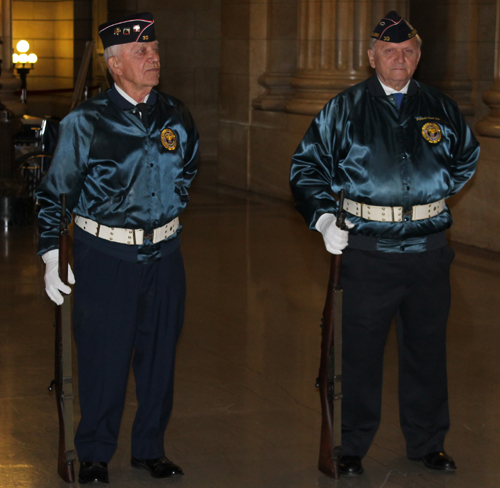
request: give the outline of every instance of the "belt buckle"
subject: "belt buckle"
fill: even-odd
[[[412,219],[413,215],[413,211],[412,209],[408,209],[403,212],[403,217],[405,221],[408,221]]]
[[[144,240],[148,239],[149,241],[153,242],[154,235],[154,231],[152,231],[148,233],[144,233]]]

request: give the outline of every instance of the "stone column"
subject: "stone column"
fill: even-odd
[[[500,138],[500,0],[497,0],[496,5],[496,21],[495,44],[494,78],[494,82],[490,90],[485,92],[483,95],[483,100],[490,108],[490,114],[476,124],[476,130],[480,135]]]
[[[3,43],[1,46],[2,52],[2,73],[0,79],[0,99],[3,104],[17,116],[26,113],[26,106],[20,102],[19,96],[14,95],[14,91],[19,90],[21,86],[20,80],[14,76],[12,65],[12,0],[0,0],[1,23],[0,28],[0,33]]]
[[[293,97],[294,92],[291,86],[291,80],[297,66],[297,16],[298,0],[268,0],[267,11],[266,72],[258,78],[258,82],[265,88],[265,92],[253,100],[252,105],[255,109],[278,111],[284,110],[286,103]]]
[[[423,40],[422,57],[416,77],[421,81],[436,87],[451,96],[458,104],[462,112],[468,116],[474,115],[474,104],[472,96],[474,92],[474,86],[471,74],[476,72],[478,11],[480,2],[450,0],[442,5],[438,5],[440,14],[432,15],[428,14],[437,6],[435,0],[414,0],[411,4],[411,19]]]
[[[1,16],[0,35],[2,38],[3,44],[1,48],[3,64],[3,69],[7,70],[9,65],[8,61],[11,55],[12,51],[12,29],[11,6],[11,0],[0,0],[0,12]]]
[[[447,67],[444,79],[431,81],[432,84],[452,97],[458,104],[464,115],[473,116],[475,111],[472,98],[473,86],[470,72],[474,72],[473,65],[475,58],[473,50],[477,35],[477,12],[478,4],[474,2],[462,2],[455,0],[448,4],[449,25],[447,57],[446,63]]]
[[[286,106],[286,110],[292,113],[312,115],[317,114],[328,100],[343,90],[367,78],[370,75],[366,52],[371,29],[370,2],[361,0],[300,0],[299,21],[298,68],[290,84],[295,90],[295,96]]]

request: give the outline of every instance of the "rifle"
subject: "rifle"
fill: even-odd
[[[316,385],[320,390],[320,396],[322,415],[320,446],[318,469],[327,476],[337,479],[339,475],[339,462],[341,447],[341,402],[342,394],[341,390],[342,374],[342,290],[340,286],[342,255],[333,254],[331,258],[330,273],[325,306],[323,311],[322,328],[321,354],[319,375]],[[340,190],[339,195],[339,209],[337,214],[336,225],[343,230],[347,228],[345,222],[345,213],[343,209],[344,199],[344,190]]]
[[[72,368],[71,335],[71,306],[69,297],[65,297],[63,304],[55,307],[55,376],[48,388],[50,392],[55,388],[59,425],[58,474],[65,481],[72,484],[75,480],[74,465],[75,458],[74,441],[73,410]],[[59,276],[64,283],[68,285],[68,246],[69,236],[68,221],[66,213],[66,194],[61,194],[61,214],[59,232]]]

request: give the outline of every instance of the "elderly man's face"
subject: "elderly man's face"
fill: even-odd
[[[368,55],[371,67],[375,69],[378,76],[384,84],[398,91],[407,84],[417,67],[421,54],[417,40],[413,38],[401,43],[393,43],[381,41],[376,42],[373,49],[368,49]]]
[[[134,98],[134,93],[143,93],[147,94],[151,89],[159,83],[160,73],[160,60],[157,40],[152,42],[132,43],[121,45],[118,56],[113,58],[110,65],[116,77],[115,79],[118,85],[126,91],[130,95]]]

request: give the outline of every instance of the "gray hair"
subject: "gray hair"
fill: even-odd
[[[375,44],[375,43],[379,41],[379,40],[374,38],[370,38],[370,41],[368,49],[370,50],[374,50]],[[422,44],[422,40],[420,36],[418,34],[413,37],[417,40],[418,44],[418,48],[421,49]]]
[[[112,76],[114,74],[113,73],[109,67],[108,61],[109,59],[110,58],[115,56],[118,57],[121,50],[122,45],[118,44],[117,45],[113,45],[108,47],[104,50],[104,59],[109,71]]]

